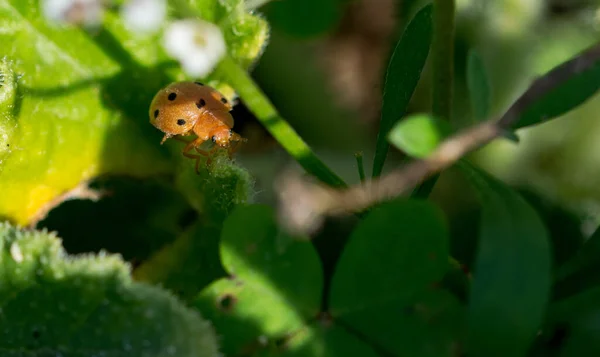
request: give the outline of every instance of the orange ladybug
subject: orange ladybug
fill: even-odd
[[[240,141],[246,141],[240,135],[232,131],[234,120],[230,113],[232,106],[226,98],[216,90],[199,82],[186,81],[173,83],[162,89],[156,94],[151,103],[149,112],[150,123],[165,134],[160,144],[172,137],[187,143],[183,150],[183,155],[196,160],[196,171],[198,172],[199,159],[204,156],[208,158],[207,165],[209,164],[212,151],[219,147],[228,149],[230,158]],[[216,144],[209,154],[202,150],[198,146],[211,139]],[[177,136],[187,136],[195,134],[197,138],[189,142]],[[189,153],[193,148],[201,155]]]

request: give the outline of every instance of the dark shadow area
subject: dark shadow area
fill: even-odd
[[[321,305],[321,311],[325,312],[329,310],[329,298],[332,280],[338,261],[351,234],[359,220],[356,216],[349,216],[345,217],[328,217],[325,222],[322,228],[312,240],[312,242],[320,258],[323,267],[324,283],[324,287]]]
[[[516,189],[530,205],[535,209],[542,219],[549,232],[551,240],[551,248],[553,255],[553,268],[555,269],[573,256],[584,243],[585,238],[581,230],[581,218],[564,208],[530,189],[520,188]]]
[[[52,210],[46,218],[38,223],[37,227],[57,231],[67,252],[73,254],[103,251],[122,254],[125,259],[136,265],[167,244],[175,240],[198,216],[181,195],[170,186],[158,180],[142,180],[125,177],[104,177],[91,182],[91,188],[106,193],[99,201],[83,200],[69,200]]]

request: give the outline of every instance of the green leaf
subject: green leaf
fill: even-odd
[[[6,49],[0,68],[5,81],[0,91],[0,186],[4,189],[0,201],[0,215],[21,224],[36,220],[46,207],[60,203],[59,195],[71,190],[81,183],[100,175],[124,175],[139,177],[173,173],[176,167],[172,157],[181,158],[182,143],[159,144],[162,134],[148,123],[147,113],[149,104],[158,89],[175,80],[185,79],[180,69],[165,53],[161,46],[160,34],[149,36],[133,36],[123,25],[117,13],[108,11],[100,29],[89,33],[73,26],[60,26],[43,19],[36,0],[0,0],[0,46]],[[214,16],[219,16],[228,46],[237,62],[246,69],[261,53],[268,35],[267,23],[257,16],[248,14],[239,0],[232,4],[214,0],[209,5],[208,0],[200,11],[214,7]],[[235,95],[232,85],[224,82],[219,73],[212,73],[204,82],[222,91],[231,100]]]
[[[58,196],[72,189],[80,183],[101,174],[125,174],[141,178],[171,170],[167,151],[158,144],[161,135],[147,123],[146,116],[147,106],[157,88],[170,81],[159,66],[166,60],[160,53],[155,39],[131,38],[114,14],[107,14],[105,27],[93,35],[72,27],[58,27],[47,23],[39,14],[38,1],[0,0],[0,45],[5,49],[2,70],[5,80],[2,89],[5,105],[0,106],[0,130],[3,146],[10,149],[1,151],[0,182],[3,192],[0,198],[0,215],[22,224],[29,222],[42,208]]]
[[[409,102],[418,83],[429,52],[432,34],[432,5],[430,4],[422,8],[410,22],[396,46],[389,62],[386,75],[383,95],[382,114],[373,166],[373,177],[379,176],[382,171],[389,147],[387,139],[390,131],[406,112]]]
[[[223,264],[230,276],[216,281],[201,292],[194,304],[215,324],[217,329],[223,333],[223,352],[227,355],[236,355],[256,344],[260,336],[265,339],[274,341],[304,327],[305,321],[319,313],[323,283],[323,276],[319,259],[309,240],[295,240],[291,237],[285,238],[292,242],[282,251],[278,244],[284,233],[278,231],[273,210],[267,206],[253,205],[237,207],[225,221],[221,237],[220,253]]]
[[[468,55],[467,72],[467,82],[472,108],[474,116],[477,122],[480,122],[488,119],[491,103],[491,90],[484,63],[477,51],[471,50]]]
[[[448,269],[448,231],[441,212],[429,202],[423,201],[402,200],[386,203],[374,208],[353,232],[339,260],[333,277],[329,306],[335,322],[342,326],[347,326],[393,355],[420,356],[453,356],[452,348],[461,332],[461,309],[456,299],[443,290],[433,286],[443,278]]]
[[[118,256],[108,255],[72,257],[66,255],[57,237],[46,232],[22,231],[2,222],[0,230],[0,329],[4,332],[0,343],[0,351],[3,356],[77,356],[102,355],[107,357],[128,355],[145,356],[201,356],[214,357],[219,356],[215,333],[210,324],[197,313],[185,307],[173,297],[161,289],[132,281],[129,275],[128,267]]]
[[[560,351],[557,355],[566,357],[585,356],[596,356],[600,350],[600,345],[597,337],[599,332],[598,325],[600,313],[600,287],[596,286],[576,295],[551,304],[548,309],[548,316],[544,332],[552,339],[553,333],[563,337],[560,346]],[[551,344],[552,340],[549,344],[554,347],[552,352],[556,353],[556,343]]]
[[[600,88],[600,60],[597,60],[595,63],[585,70],[575,73],[561,85],[547,93],[524,110],[519,119],[513,126],[513,130],[529,126],[540,124],[565,114],[574,109],[585,102],[595,94]]]
[[[597,229],[585,242],[574,256],[564,264],[560,266],[556,274],[556,282],[554,286],[553,298],[557,300],[564,299],[570,296],[575,295],[600,284],[600,276],[599,272],[600,266],[600,229]]]
[[[600,341],[598,337],[600,333],[600,309],[597,309],[589,315],[581,317],[572,323],[569,331],[569,335],[560,353],[560,357],[596,356],[600,354]]]
[[[444,139],[451,134],[452,130],[450,124],[446,121],[440,120],[427,114],[416,114],[405,118],[394,126],[389,135],[389,141],[397,148],[410,156],[418,158],[424,158],[431,154]]]
[[[304,38],[320,35],[333,29],[341,20],[343,13],[342,0],[286,0],[284,1],[274,1],[264,6],[263,10],[265,11],[273,27],[280,31],[293,36]]]
[[[515,189],[537,212],[547,228],[550,236],[550,240],[551,244],[553,273],[556,275],[564,263],[575,255],[584,243],[585,239],[581,231],[581,217],[574,212],[564,207],[560,202],[551,200],[541,194],[530,189]]]
[[[194,298],[200,290],[213,280],[223,276],[224,272],[218,259],[219,253],[219,239],[224,220],[238,205],[247,203],[252,191],[252,180],[248,172],[229,160],[226,154],[222,152],[215,155],[213,164],[207,168],[202,169],[199,174],[196,173],[193,160],[183,159],[178,169],[175,183],[176,187],[201,217],[201,221],[192,226],[173,243],[165,247],[137,268],[134,274],[137,279],[163,285],[186,299]]]
[[[548,233],[542,221],[533,208],[518,194],[493,177],[463,161],[459,165],[479,194],[482,207],[479,243],[474,268],[474,275],[469,298],[468,325],[468,350],[471,356],[525,356],[541,325],[549,297],[551,266],[551,256]]]
[[[559,271],[557,274],[557,278],[563,278],[578,271],[596,264],[600,261],[600,228],[597,228],[594,232],[584,243],[579,249],[578,252],[567,261],[563,265],[559,267]]]
[[[381,356],[375,348],[367,343],[367,341],[363,341],[350,332],[341,327],[331,323],[330,321],[325,320],[323,321],[318,321],[311,325],[298,331],[281,345],[273,344],[268,346],[262,351],[255,356],[268,357],[280,356],[285,357],[300,356],[341,357],[348,356],[377,357]]]

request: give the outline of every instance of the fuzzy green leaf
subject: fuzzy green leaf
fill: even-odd
[[[474,276],[469,299],[468,324],[468,346],[469,354],[475,356],[525,356],[541,326],[549,297],[551,278],[551,257],[548,233],[541,219],[532,207],[517,193],[506,186],[501,182],[464,161],[459,165],[479,193],[482,207],[479,243],[474,266]]]
[[[187,299],[192,298],[211,281],[224,275],[219,260],[219,239],[223,222],[236,206],[247,203],[252,192],[252,181],[248,172],[229,160],[222,151],[213,158],[214,163],[208,167],[202,166],[199,175],[195,171],[193,160],[181,159],[175,182],[177,188],[202,218],[202,222],[196,224],[183,233],[174,243],[165,247],[137,268],[134,274],[137,279],[162,285],[176,292]]]
[[[306,240],[294,240],[290,237],[285,239],[292,242],[282,250],[279,244],[282,233],[277,229],[274,213],[269,207],[257,205],[236,208],[225,222],[221,238],[220,252],[222,261],[230,277],[216,281],[205,289],[196,300],[196,306],[214,322],[217,329],[223,333],[224,354],[236,355],[258,343],[259,337],[272,341],[303,328],[305,321],[318,313],[323,285],[323,277],[319,259],[311,243]]]
[[[217,24],[222,30],[230,58],[245,70],[251,68],[258,60],[262,54],[268,42],[270,33],[269,23],[259,14],[247,11],[243,0],[186,0],[186,4],[194,10],[198,17],[206,21]],[[231,99],[236,96],[235,89],[230,84],[222,80],[228,76],[220,72],[218,67],[214,74],[206,82]]]
[[[383,204],[373,209],[352,234],[340,258],[333,277],[330,300],[330,311],[336,321],[343,326],[349,326],[393,355],[422,356],[453,356],[452,348],[461,334],[461,309],[457,300],[444,290],[433,288],[434,283],[439,282],[448,269],[448,231],[441,213],[431,203],[423,201],[398,201]]]
[[[410,156],[418,158],[424,158],[431,154],[444,139],[451,134],[452,130],[448,121],[438,119],[426,114],[417,114],[408,117],[396,124],[389,134],[389,141],[397,148]]]
[[[430,4],[422,8],[409,23],[397,45],[390,59],[387,70],[384,87],[381,122],[376,145],[376,150],[373,165],[373,177],[381,175],[389,147],[388,136],[390,131],[406,112],[408,105],[418,83],[429,52],[432,35],[432,5]]]
[[[161,289],[131,281],[128,267],[119,257],[108,255],[73,257],[67,256],[56,236],[44,232],[22,231],[4,223],[0,225],[0,330],[4,332],[0,344],[0,353],[4,356],[79,356],[102,355],[107,357],[128,355],[143,356],[197,356],[218,357],[216,335],[210,324],[197,313],[185,307],[172,296]]]

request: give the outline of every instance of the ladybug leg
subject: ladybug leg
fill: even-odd
[[[239,146],[242,142],[246,142],[248,140],[233,132],[230,140],[231,144],[228,149],[229,158],[231,159],[234,153],[238,150]]]
[[[197,148],[205,141],[200,138],[198,138],[189,142],[184,148],[182,153],[186,157],[191,158],[196,160],[195,165],[195,169],[197,174],[199,174],[199,163],[201,158],[208,157],[207,164],[208,165],[210,161],[209,154]],[[201,155],[192,154],[188,152],[194,148]]]
[[[188,144],[191,142],[193,141],[191,140],[185,140],[184,138],[177,136],[174,137],[174,139],[185,143]],[[199,153],[203,155],[207,153],[205,151],[198,148],[199,147],[194,147],[195,150]],[[201,144],[200,142],[199,146]]]

